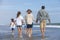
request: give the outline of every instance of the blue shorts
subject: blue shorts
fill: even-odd
[[[10,29],[13,30],[14,30],[14,28]]]
[[[33,26],[33,24],[27,24],[27,28],[32,28]]]

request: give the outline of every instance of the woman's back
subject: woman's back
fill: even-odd
[[[33,20],[33,15],[31,14],[27,14],[26,16],[26,20],[27,24],[32,24]]]
[[[22,25],[23,16],[22,18],[21,14],[17,19],[16,17],[16,24],[18,25]]]

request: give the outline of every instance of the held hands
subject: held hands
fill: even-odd
[[[48,19],[49,21],[49,23],[51,23],[50,19]]]
[[[38,21],[39,20],[36,20],[36,24]]]

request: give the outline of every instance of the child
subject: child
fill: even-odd
[[[23,20],[23,16],[22,18],[21,13],[22,12],[18,11],[16,19],[16,22],[18,30],[18,36],[22,37],[22,25],[24,21]]]
[[[13,35],[14,35],[15,23],[14,19],[12,17],[10,25],[11,26],[12,34]]]
[[[33,24],[32,26],[34,18],[33,17],[32,12],[29,8],[27,11],[27,15],[25,16],[26,26],[27,24],[26,32],[30,38],[32,35],[32,30]]]

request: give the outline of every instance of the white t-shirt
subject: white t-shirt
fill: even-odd
[[[16,24],[18,25],[22,25],[23,17],[22,16],[18,16],[20,17],[16,18]]]
[[[15,28],[15,26],[14,22],[11,22],[11,28]]]

